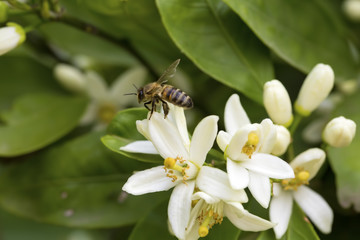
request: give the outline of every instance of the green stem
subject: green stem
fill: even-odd
[[[290,131],[291,136],[293,136],[297,128],[303,117],[303,116],[300,115],[296,113],[294,117],[294,120],[291,126],[290,127],[289,131]]]

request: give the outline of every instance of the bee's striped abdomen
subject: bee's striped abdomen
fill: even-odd
[[[179,89],[173,87],[169,85],[165,86],[161,94],[164,99],[173,104],[184,108],[191,108],[193,107],[193,103],[192,100],[186,93]]]

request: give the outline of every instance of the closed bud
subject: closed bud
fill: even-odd
[[[291,137],[290,133],[286,127],[279,125],[275,125],[276,127],[276,142],[273,149],[271,153],[274,155],[278,156],[283,155],[286,151],[291,141]]]
[[[360,20],[360,0],[345,0],[343,3],[343,9],[348,18],[354,21],[359,22]]]
[[[26,37],[26,33],[25,32],[21,26],[15,23],[9,23],[8,22],[7,27],[0,28],[0,55],[2,55],[10,51],[15,48],[19,45],[24,41]]]
[[[282,125],[286,127],[290,126],[293,120],[292,109],[290,98],[287,91],[280,81],[276,80],[271,80],[273,81],[266,82],[264,86],[264,92],[263,97],[265,108],[268,114],[274,123]]]
[[[4,2],[0,2],[0,23],[6,22],[7,20],[8,15],[7,13],[8,9],[8,5],[5,3]]]
[[[331,120],[326,126],[323,132],[323,140],[331,146],[334,147],[344,147],[349,145],[352,141],[355,135],[356,130],[356,126],[355,122],[349,119],[347,119],[342,116],[341,116]]]
[[[297,99],[295,103],[295,109],[300,115],[304,116],[308,116],[312,111],[318,107],[321,103],[329,94],[334,84],[334,73],[332,69],[329,65],[321,64],[317,64],[308,75],[305,80],[301,88]]]
[[[81,93],[85,91],[86,87],[86,78],[84,74],[78,69],[70,65],[64,64],[57,64],[54,69],[54,74],[57,80],[66,88],[72,91]]]

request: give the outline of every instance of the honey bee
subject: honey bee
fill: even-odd
[[[193,107],[193,102],[191,98],[183,91],[170,85],[164,84],[166,82],[175,75],[176,69],[180,61],[180,58],[170,65],[156,82],[149,83],[143,87],[137,89],[137,93],[136,93],[139,103],[144,102],[144,106],[150,111],[149,121],[151,117],[158,104],[162,105],[164,112],[164,118],[166,118],[169,112],[169,107],[167,102],[174,104],[174,105],[182,107],[186,109]],[[151,110],[148,105],[148,104],[151,104]]]

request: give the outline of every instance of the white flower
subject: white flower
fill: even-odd
[[[332,69],[329,65],[321,64],[317,64],[311,71],[306,78],[301,88],[297,99],[295,103],[295,110],[303,116],[307,116],[320,105],[323,100],[328,96],[334,84],[334,73]]]
[[[150,135],[148,131],[148,119],[138,120],[136,122],[137,129],[145,138],[150,140],[145,140],[135,141],[120,148],[120,150],[130,152],[136,153],[153,154],[159,154],[158,152],[152,143]],[[170,110],[166,120],[170,122],[175,125],[180,135],[184,145],[188,150],[190,146],[190,140],[188,134],[187,125],[183,107],[179,107],[169,103]],[[149,111],[148,117],[150,113]]]
[[[341,116],[331,120],[326,126],[323,132],[323,138],[325,142],[334,147],[344,147],[349,145],[352,141],[355,135],[356,131],[356,124],[353,120],[347,119],[342,116]]]
[[[9,23],[8,22],[7,27],[0,28],[0,55],[2,55],[12,50],[25,41],[26,35],[26,34],[23,28],[19,25],[15,23]]]
[[[80,70],[69,65],[60,64],[55,67],[54,72],[55,75],[61,84],[69,90],[79,93],[84,93],[89,96],[91,101],[87,108],[87,109],[80,121],[81,124],[85,125],[93,123],[97,123],[95,128],[100,129],[105,127],[113,118],[117,111],[125,107],[131,103],[135,103],[137,99],[132,96],[124,96],[125,93],[134,92],[133,84],[142,84],[146,76],[146,70],[140,67],[135,67],[127,71],[121,75],[115,80],[110,88],[108,87],[106,82],[100,75],[93,71],[87,71],[83,74]]]
[[[171,195],[168,207],[168,216],[170,224],[174,234],[180,239],[185,239],[185,229],[189,220],[191,205],[191,197],[194,191],[195,181],[199,171],[205,161],[207,153],[211,148],[216,137],[218,116],[210,116],[205,118],[199,123],[195,129],[189,147],[185,144],[182,136],[174,122],[168,119],[164,119],[163,114],[155,112],[150,120],[145,119],[138,124],[138,128],[141,133],[152,142],[157,151],[164,159],[164,165],[138,172],[130,177],[123,187],[123,190],[134,195],[139,195],[148,193],[168,190],[175,187]],[[138,147],[142,148],[138,142]]]
[[[225,216],[238,228],[247,231],[261,231],[266,230],[274,226],[274,224],[266,220],[252,214],[245,210],[241,204],[248,201],[245,191],[243,189],[237,190],[232,189],[228,180],[227,174],[220,169],[204,166],[201,169],[196,180],[196,185],[199,190],[192,197],[192,199],[195,204],[191,211],[190,218],[186,233],[186,240],[197,239],[200,237],[205,237],[214,224],[220,224]]]
[[[293,120],[292,109],[290,98],[287,91],[280,81],[276,80],[272,80],[265,83],[264,87],[263,100],[265,108],[268,114],[274,123],[282,125],[286,127],[290,126]]]
[[[322,149],[314,148],[306,151],[297,156],[290,164],[294,170],[295,174],[295,178],[291,179],[282,180],[282,183],[273,183],[273,193],[274,195],[270,204],[270,220],[277,224],[274,228],[275,234],[277,239],[281,238],[287,230],[288,225],[292,210],[293,198],[310,219],[319,229],[322,233],[330,233],[333,220],[333,213],[330,207],[320,195],[304,185],[306,184],[315,176],[325,160],[325,153]]]
[[[270,154],[276,143],[276,129],[270,119],[263,120],[261,124],[251,124],[244,110],[241,105],[240,100],[238,95],[234,94],[228,100],[225,107],[225,124],[226,132],[220,131],[217,138],[217,142],[219,146],[224,152],[227,159],[227,171],[231,187],[235,189],[241,189],[248,187],[254,197],[263,207],[267,208],[270,200],[271,193],[270,178],[282,179],[294,177],[294,174],[289,164],[277,157]]]
[[[290,133],[288,129],[281,125],[275,125],[276,129],[276,142],[273,149],[272,148],[271,154],[273,154],[277,156],[279,156],[283,155],[286,151],[291,141],[291,137]]]

